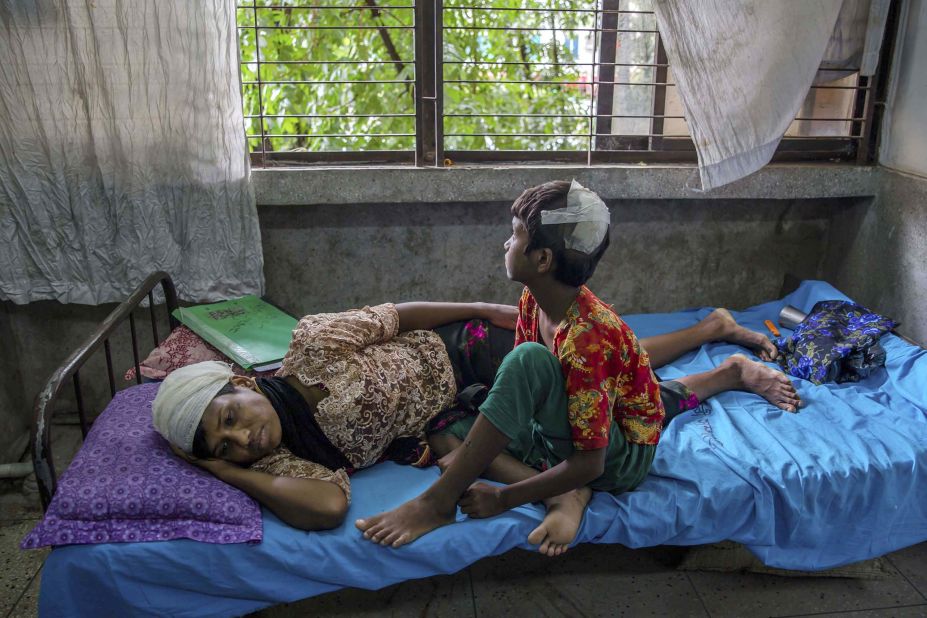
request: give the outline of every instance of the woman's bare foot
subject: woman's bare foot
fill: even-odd
[[[390,511],[365,519],[358,519],[355,523],[356,527],[363,532],[363,536],[367,539],[385,546],[399,547],[409,543],[437,528],[454,522],[456,507],[449,512],[444,512],[425,496],[419,496]]]
[[[775,345],[763,334],[738,325],[727,309],[720,308],[715,310],[702,321],[712,331],[712,340],[722,340],[749,348],[754,351],[762,361],[772,361],[777,357],[778,351]]]
[[[547,513],[541,524],[530,533],[527,538],[528,542],[535,545],[540,545],[538,552],[551,557],[560,555],[568,550],[578,531],[586,507],[591,497],[592,492],[589,488],[584,487],[546,500]]]
[[[731,371],[734,377],[733,390],[745,390],[759,395],[774,405],[788,412],[796,412],[801,403],[800,398],[789,378],[782,372],[736,353],[724,361],[720,366]]]

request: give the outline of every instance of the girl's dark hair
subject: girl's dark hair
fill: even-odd
[[[205,436],[205,432],[201,423],[197,428],[194,435],[192,447],[192,453],[195,458],[202,459],[210,458],[213,456],[208,447]],[[228,394],[234,393],[235,387],[231,382],[227,382],[213,398]]]
[[[520,219],[527,230],[530,240],[525,252],[537,249],[551,249],[554,259],[554,279],[566,285],[578,287],[586,283],[592,276],[600,259],[609,245],[609,237],[610,227],[599,246],[590,254],[565,248],[564,239],[573,233],[576,223],[541,225],[541,211],[566,208],[567,196],[572,183],[565,181],[552,181],[526,190],[516,199],[511,208],[512,214]]]

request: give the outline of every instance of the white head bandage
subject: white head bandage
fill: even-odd
[[[218,361],[205,361],[177,369],[168,375],[160,386],[152,406],[153,423],[157,431],[166,439],[186,452],[191,453],[195,433],[201,419],[210,402],[234,375],[229,365]]]
[[[610,220],[610,213],[607,207],[600,197],[592,191],[581,186],[577,181],[573,180],[567,196],[567,204],[566,208],[548,211],[541,210],[541,225],[575,223],[575,227],[570,235],[564,239],[565,247],[587,254],[593,253],[603,240],[608,231]]]

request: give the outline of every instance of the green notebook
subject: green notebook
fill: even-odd
[[[278,368],[288,348],[298,320],[256,296],[251,295],[237,299],[186,308],[178,308],[172,313],[175,317],[205,340],[244,368],[262,371]]]

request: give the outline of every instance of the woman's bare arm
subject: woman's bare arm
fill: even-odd
[[[517,317],[517,307],[508,305],[481,303],[408,302],[395,305],[399,318],[399,329],[401,333],[412,330],[431,329],[453,322],[474,319],[484,319],[496,326],[514,330]]]
[[[282,520],[291,526],[305,530],[318,530],[334,528],[342,523],[348,508],[347,498],[343,490],[335,483],[317,479],[309,479],[278,476],[243,467],[220,459],[197,459],[174,450],[189,462],[208,471],[221,480],[243,491],[269,509]]]

